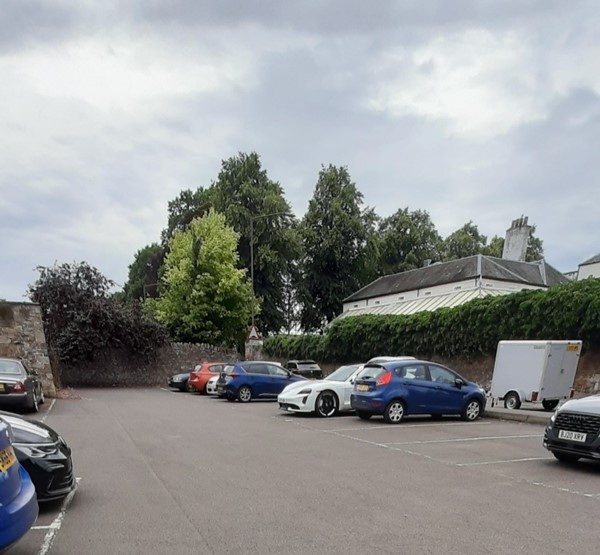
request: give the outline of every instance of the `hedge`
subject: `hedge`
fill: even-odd
[[[367,360],[373,356],[409,354],[422,357],[440,356],[450,358],[459,356],[470,357],[494,354],[499,340],[536,339],[582,339],[584,350],[600,351],[600,279],[589,278],[585,280],[552,287],[548,290],[526,290],[513,294],[496,297],[484,297],[454,308],[447,308],[405,316],[387,315],[368,315],[349,317],[333,322],[324,335],[273,336],[264,340],[263,351],[268,356],[288,359],[310,358],[325,362],[347,362]]]

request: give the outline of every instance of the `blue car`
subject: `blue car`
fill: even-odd
[[[287,385],[297,381],[303,381],[307,379],[295,374],[272,362],[248,361],[227,366],[221,373],[217,382],[217,393],[224,396],[230,401],[238,400],[245,403],[257,398],[268,398],[275,399]]]
[[[368,419],[373,415],[381,415],[388,424],[399,424],[406,415],[431,415],[436,417],[452,414],[461,415],[464,420],[471,421],[476,420],[483,412],[485,405],[485,391],[476,384],[469,382],[452,370],[436,363],[418,360],[411,360],[384,363],[379,365],[366,365],[360,377],[356,379],[350,405],[361,419]]]
[[[36,520],[38,515],[38,505],[34,486],[27,472],[22,468],[18,462],[12,446],[12,432],[9,425],[0,418],[0,550],[3,550],[21,538],[29,530]]]

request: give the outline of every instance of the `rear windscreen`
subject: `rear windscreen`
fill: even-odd
[[[15,361],[7,360],[0,360],[0,374],[7,375],[15,375],[20,376],[22,371],[20,364]]]
[[[359,373],[358,379],[376,379],[388,371],[384,367],[377,365],[373,366],[366,366],[360,374]]]

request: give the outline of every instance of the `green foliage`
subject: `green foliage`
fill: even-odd
[[[481,234],[477,226],[470,221],[447,237],[443,242],[442,249],[443,258],[445,261],[458,259],[478,254],[483,253],[487,242],[487,237]]]
[[[158,297],[159,273],[164,261],[165,255],[165,249],[159,245],[154,243],[145,247],[137,252],[132,263],[129,267],[128,280],[124,287],[124,297],[128,300],[142,300],[148,298],[154,298]]]
[[[237,343],[246,331],[253,300],[246,270],[237,269],[238,258],[237,251],[238,234],[226,225],[224,216],[211,209],[207,215],[193,220],[184,231],[176,231],[169,244],[169,252],[166,258],[163,284],[159,298],[148,303],[147,309],[166,325],[178,341],[203,342],[215,345],[225,344],[230,345]]]
[[[139,303],[124,303],[109,295],[109,290],[114,284],[103,276],[98,270],[85,262],[77,264],[64,264],[51,267],[37,267],[40,275],[35,284],[29,286],[29,293],[32,301],[40,304],[45,333],[50,353],[60,362],[71,364],[92,360],[105,349],[120,348],[133,355],[149,357],[168,340],[165,329],[155,321],[144,315]]]
[[[363,209],[363,196],[357,189],[345,167],[328,166],[321,169],[314,194],[300,228],[300,233],[304,249],[298,293],[301,306],[301,325],[304,330],[320,329],[342,311],[342,300],[375,278],[378,255],[374,238],[375,217],[371,209]]]
[[[163,230],[162,235],[162,240],[165,245],[173,237],[176,232],[186,230],[193,219],[201,217],[206,214],[212,205],[212,190],[200,187],[196,190],[182,190],[176,198],[168,203],[168,220],[167,229]]]
[[[391,216],[383,220],[379,229],[380,239],[380,274],[386,275],[422,267],[426,259],[433,260],[439,260],[442,241],[428,213],[420,210],[409,212],[407,207],[399,210]]]
[[[447,308],[432,312],[423,312],[408,316],[368,315],[345,318],[334,322],[323,336],[285,336],[265,339],[263,348],[267,355],[288,358],[306,357],[341,363],[363,361],[378,355],[412,355],[426,358],[436,355],[444,357],[493,355],[500,340],[565,339],[582,339],[585,349],[600,350],[600,279],[589,279],[557,286],[547,290],[527,290],[499,297],[484,297],[451,309]]]

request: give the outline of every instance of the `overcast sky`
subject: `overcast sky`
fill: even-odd
[[[241,152],[257,151],[270,177],[280,182],[298,217],[305,213],[321,164],[346,165],[368,204],[384,217],[402,207],[427,210],[443,237],[472,219],[487,236],[503,235],[512,220],[526,214],[544,243],[547,262],[564,271],[576,269],[578,263],[600,251],[600,5],[597,0],[377,0],[261,0],[81,1],[2,0],[0,27],[0,298],[22,301],[28,284],[36,280],[35,266],[85,260],[122,285],[136,250],[158,239],[167,219],[167,204],[180,190],[209,184],[218,174],[221,160]]]

